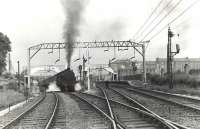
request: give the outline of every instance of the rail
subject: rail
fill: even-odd
[[[100,87],[99,87],[103,93],[105,97],[106,102],[108,107],[111,118],[114,119],[113,123],[114,121],[113,126],[113,128],[116,129],[116,125],[114,115],[112,114],[114,114],[112,108],[111,109],[111,104],[110,103],[107,95],[105,91]]]
[[[189,129],[186,127],[171,121],[165,119],[161,117],[155,113],[148,109],[144,106],[129,96],[125,94],[120,92],[121,91],[115,90],[117,89],[109,88],[112,90],[125,98],[130,101],[136,104],[140,107],[142,108],[140,109],[144,109],[143,110],[148,112],[152,114],[158,118],[162,120],[167,122],[169,125],[174,127],[175,129],[175,126],[179,128],[177,129]]]
[[[36,107],[38,105],[44,100],[45,96],[41,97],[38,101],[25,111],[23,112],[14,119],[2,127],[2,129],[7,129],[14,123],[20,119],[26,114]]]
[[[87,100],[83,98],[76,94],[71,94],[83,101],[87,103],[99,112],[112,122],[113,129],[115,126],[116,126],[121,129],[126,129],[120,125],[119,124],[115,125],[115,120],[112,118],[97,106],[96,105],[91,103]]]
[[[55,116],[56,112],[58,108],[59,99],[57,94],[54,92],[52,93],[55,95],[56,101],[52,114],[49,120],[48,121],[47,125],[46,125],[45,129],[49,129],[53,120],[53,119]]]
[[[121,102],[116,101],[111,99],[108,100],[117,104],[119,104],[126,107],[136,111],[142,114],[152,118],[155,120],[156,120],[162,123],[164,126],[169,128],[170,129],[178,129],[180,128],[176,127],[168,122],[169,121],[165,121],[161,119],[160,119],[153,114],[152,114],[148,112],[132,106],[130,106]],[[84,94],[99,98],[105,100],[105,98],[100,96],[95,95],[87,93],[82,93],[80,94]],[[118,123],[116,120],[117,125],[119,125],[124,128],[121,124],[122,123]]]

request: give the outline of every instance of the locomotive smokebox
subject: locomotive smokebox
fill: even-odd
[[[76,83],[76,80],[75,75],[73,71],[74,70],[72,70],[68,67],[67,69],[61,72],[60,73],[57,77],[56,82],[56,84],[60,87],[61,91],[66,92],[74,92],[74,87]]]

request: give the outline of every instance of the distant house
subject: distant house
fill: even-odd
[[[195,69],[196,70],[200,69],[200,58],[191,58],[185,57],[187,58],[174,58],[172,65],[173,65],[173,72],[184,72],[188,73],[191,69]],[[162,69],[165,72],[167,72],[167,59],[165,58],[156,58],[157,71],[158,69],[157,73],[160,73]]]
[[[118,74],[119,78],[123,78],[125,76],[131,76],[137,74],[142,74],[143,72],[143,63],[142,61],[138,61],[132,62],[132,61],[128,59],[124,59],[122,60],[117,60],[111,63],[110,62],[110,67]],[[191,58],[185,57],[187,58],[174,58],[172,65],[173,65],[173,72],[182,72],[189,73],[190,70],[200,70],[200,58]],[[165,58],[156,58],[156,60],[154,61],[146,61],[146,72],[152,74],[159,74],[161,75],[167,72],[167,59]],[[133,63],[135,63],[135,65],[137,68],[137,70],[134,70],[132,64]]]
[[[119,60],[116,60],[114,61],[109,64],[110,66],[114,71],[117,75],[118,79],[123,79],[123,77],[128,76],[130,76],[136,74],[140,71],[140,69],[136,70],[133,69],[133,62],[131,60],[127,59],[123,59]],[[137,63],[136,65],[138,65]]]
[[[118,74],[116,73],[115,73],[113,69],[111,67],[110,68],[108,64],[96,64],[90,67],[90,74],[91,74],[93,79],[96,80],[112,80],[114,79],[114,75]]]

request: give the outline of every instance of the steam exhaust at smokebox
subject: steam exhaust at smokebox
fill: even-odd
[[[49,85],[47,90],[45,91],[48,92],[57,91],[61,91],[59,87],[57,86],[55,80],[53,83],[52,81]],[[76,91],[80,91],[82,88],[82,87],[80,83],[76,83],[74,86],[75,93]]]
[[[76,83],[74,87],[75,92],[76,91],[80,91],[82,88],[81,84],[80,83]]]
[[[59,87],[56,85],[56,81],[52,82],[49,84],[47,91],[46,89],[46,92],[57,91],[61,91]]]

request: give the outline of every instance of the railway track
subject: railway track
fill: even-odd
[[[84,93],[74,94],[76,95],[91,105],[93,105],[94,108],[98,108],[97,110],[106,116],[110,120],[112,124],[112,128],[120,128],[124,129],[133,128],[154,129],[163,128],[168,129],[166,128],[173,129],[180,129],[176,126],[175,126],[168,122],[148,112],[123,103],[116,101],[111,100],[109,99],[110,95],[108,96],[106,92],[102,89],[101,88],[102,92],[101,95],[103,94],[104,96],[102,97],[86,93]]]
[[[74,93],[71,95],[75,96],[72,98],[79,104],[79,108],[84,112],[84,115],[87,120],[88,118],[90,122],[89,124],[90,128],[95,129],[111,129],[112,127],[112,125],[111,118],[99,108],[94,104],[89,102],[91,101],[88,100],[84,98],[88,96],[85,94]]]
[[[58,104],[56,110],[55,109],[55,114],[53,115],[53,119],[51,125],[50,124],[50,129],[65,129],[66,127],[66,117],[64,104],[63,100],[60,96],[61,93],[57,93],[58,100]]]
[[[160,91],[152,90],[150,90],[134,86],[133,86],[128,87],[132,89],[130,90],[134,89],[133,90],[137,91],[141,92],[140,91],[145,94],[152,94],[150,95],[156,96],[160,98],[175,102],[176,103],[180,105],[184,105],[185,107],[192,108],[198,110],[200,110],[200,99],[192,97],[180,95],[168,93]]]
[[[58,97],[56,93],[48,93],[47,92],[46,97],[42,97],[37,101],[29,105],[26,105],[26,108],[23,109],[23,112],[19,112],[22,111],[19,109],[14,111],[6,116],[6,119],[5,117],[3,118],[8,120],[9,121],[4,121],[2,129],[8,129],[12,128],[16,129],[23,128],[30,129],[35,128],[40,129],[47,129],[51,127],[51,124],[55,116],[58,105]]]
[[[200,99],[193,98],[189,97],[183,96],[167,93],[156,91],[144,89],[145,88],[134,87],[123,85],[125,86],[119,88],[123,88],[123,90],[125,90],[129,92],[133,92],[139,94],[149,97],[161,100],[162,101],[164,101],[178,106],[183,107],[187,109],[192,110],[199,112],[200,112]],[[112,86],[114,89],[115,87],[118,88],[116,86]]]
[[[130,129],[128,128],[157,129],[163,128],[166,129],[187,129],[187,128],[178,124],[165,119],[160,117],[150,110],[145,107],[131,96],[130,97],[130,93],[133,92],[130,87],[122,88],[113,86],[109,88],[104,87],[99,89],[98,96],[86,93],[72,93],[74,100],[78,102],[79,106],[85,113],[86,118],[90,118],[94,120],[90,123],[90,127],[94,129]],[[42,97],[37,100],[32,100],[34,101],[23,108],[23,112],[21,110],[8,114],[5,121],[1,122],[1,117],[0,121],[3,126],[0,128],[6,129],[15,128],[15,129],[23,127],[24,128],[34,128],[32,127],[38,128],[49,129],[66,128],[66,124],[65,117],[66,117],[61,95],[58,95],[62,93],[48,93],[46,97]]]
[[[122,92],[122,94],[126,94],[130,96],[129,97],[133,98],[138,101],[143,105],[154,112],[160,116],[164,118],[175,122],[185,126],[186,127],[194,128],[195,129],[199,129],[200,127],[200,123],[199,125],[200,119],[200,110],[197,108],[190,105],[188,105],[190,98],[185,97],[181,98],[181,96],[177,96],[177,98],[175,98],[176,96],[177,95],[171,97],[172,98],[166,96],[166,93],[164,96],[166,97],[159,97],[162,95],[154,95],[157,93],[152,93],[149,91],[148,90],[148,94],[146,90],[145,90],[132,87],[125,85],[119,87],[112,85],[111,88],[116,90]],[[173,101],[172,97],[175,99]],[[188,101],[188,104],[187,102],[185,101]],[[193,100],[196,101],[198,100]]]
[[[113,100],[120,101],[122,101],[127,104],[134,107],[138,108],[142,110],[150,113],[161,119],[163,119],[163,120],[168,122],[172,124],[180,129],[187,129],[187,127],[181,125],[165,119],[163,118],[162,118],[147,108],[140,103],[136,100],[128,95],[124,93],[119,90],[116,90],[112,88],[108,88],[108,90],[107,88],[108,94],[112,95],[109,97]]]
[[[28,109],[33,108],[39,104],[44,98],[44,96],[40,96],[40,97],[35,99],[29,100],[26,104],[21,107],[14,110],[8,113],[2,117],[0,117],[0,128],[2,128],[7,127],[5,126],[10,124],[8,123],[10,123],[16,119],[18,119],[17,117],[23,116],[24,112],[30,110]]]

